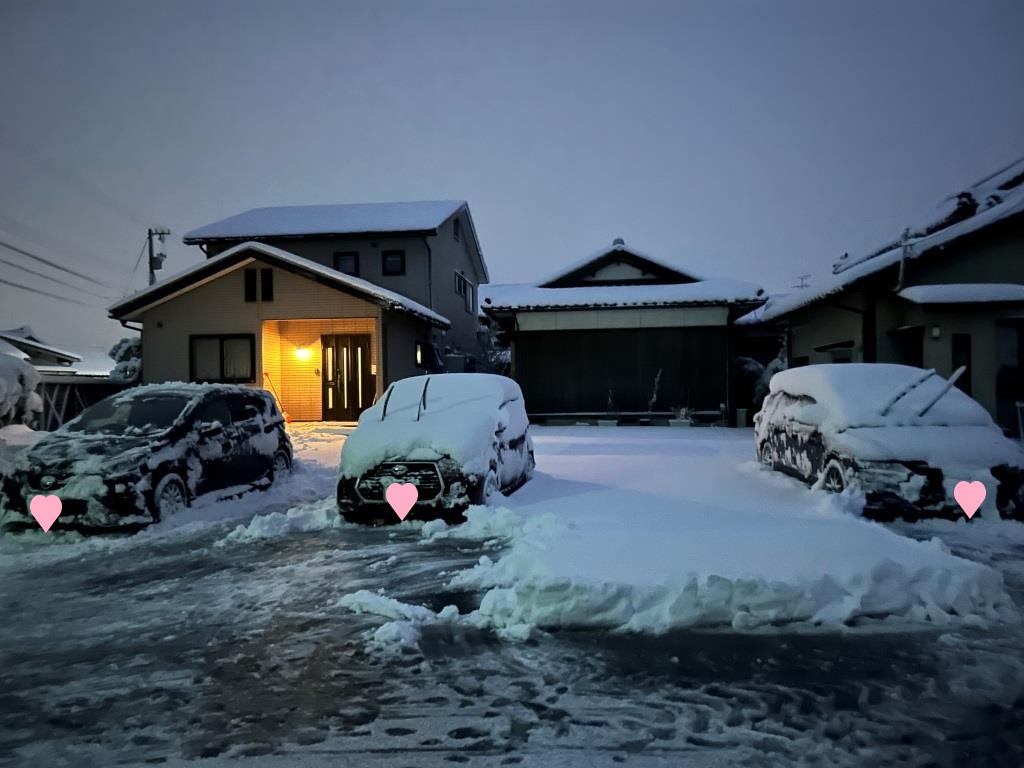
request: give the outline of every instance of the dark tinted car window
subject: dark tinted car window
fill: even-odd
[[[258,396],[239,396],[228,399],[228,405],[233,421],[237,423],[254,419],[262,416],[264,409],[263,401]]]
[[[223,398],[218,398],[202,403],[196,410],[194,416],[195,423],[200,424],[209,424],[215,422],[219,422],[226,427],[232,423],[231,412],[227,404]]]
[[[161,431],[171,426],[182,412],[189,401],[188,396],[176,395],[154,395],[145,397],[114,397],[106,399],[83,411],[79,419],[67,426],[68,431],[79,432],[96,432],[112,434],[141,433]]]

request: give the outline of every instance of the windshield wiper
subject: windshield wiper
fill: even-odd
[[[918,418],[923,417],[938,401],[944,395],[953,387],[956,382],[963,374],[966,370],[966,364],[958,368],[946,382],[938,394],[917,413]]]
[[[930,369],[921,376],[909,383],[896,393],[880,410],[880,416],[886,416],[888,413],[897,402],[936,373],[935,369]]]

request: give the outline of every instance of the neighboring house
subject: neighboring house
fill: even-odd
[[[201,245],[208,259],[188,270],[129,297],[110,308],[112,318],[142,324],[143,381],[224,381],[249,383],[275,391],[283,410],[294,420],[354,420],[394,380],[439,368],[442,358],[472,370],[480,356],[476,312],[477,287],[489,279],[466,202],[461,201],[317,206],[256,209],[187,233],[185,243]]]
[[[45,430],[56,429],[79,414],[84,408],[121,389],[125,386],[111,380],[109,374],[115,362],[104,353],[94,349],[87,353],[65,351],[40,339],[29,325],[13,329],[0,331],[0,353],[15,357],[32,365],[40,376],[38,391],[43,405],[38,427]]]
[[[934,369],[946,377],[963,365],[967,369],[956,385],[982,403],[1005,429],[1017,430],[1016,402],[1024,399],[1024,163],[1023,159],[950,198],[948,212],[929,225],[905,232],[903,238],[863,257],[839,259],[826,281],[802,290],[771,298],[767,304],[737,322],[748,327],[775,328],[786,334],[790,366],[827,362],[897,362]]]
[[[755,285],[726,279],[701,279],[625,245],[619,238],[612,245],[534,285],[488,285],[481,305],[511,347],[511,374],[521,385],[531,416],[538,419],[577,418],[612,418],[627,421],[670,416],[682,409],[715,421],[731,421],[734,410],[732,363],[734,337],[733,320],[763,302],[763,291]]]

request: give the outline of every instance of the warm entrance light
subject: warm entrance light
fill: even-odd
[[[308,361],[311,357],[311,349],[307,346],[300,346],[296,348],[295,353],[296,358],[301,361]]]

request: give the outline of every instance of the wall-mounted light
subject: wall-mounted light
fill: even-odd
[[[295,355],[298,360],[303,361],[308,361],[311,357],[312,353],[308,345],[303,345],[299,346],[295,349]]]
[[[937,325],[933,325],[931,328],[931,339],[939,339],[941,335],[941,328]]]

